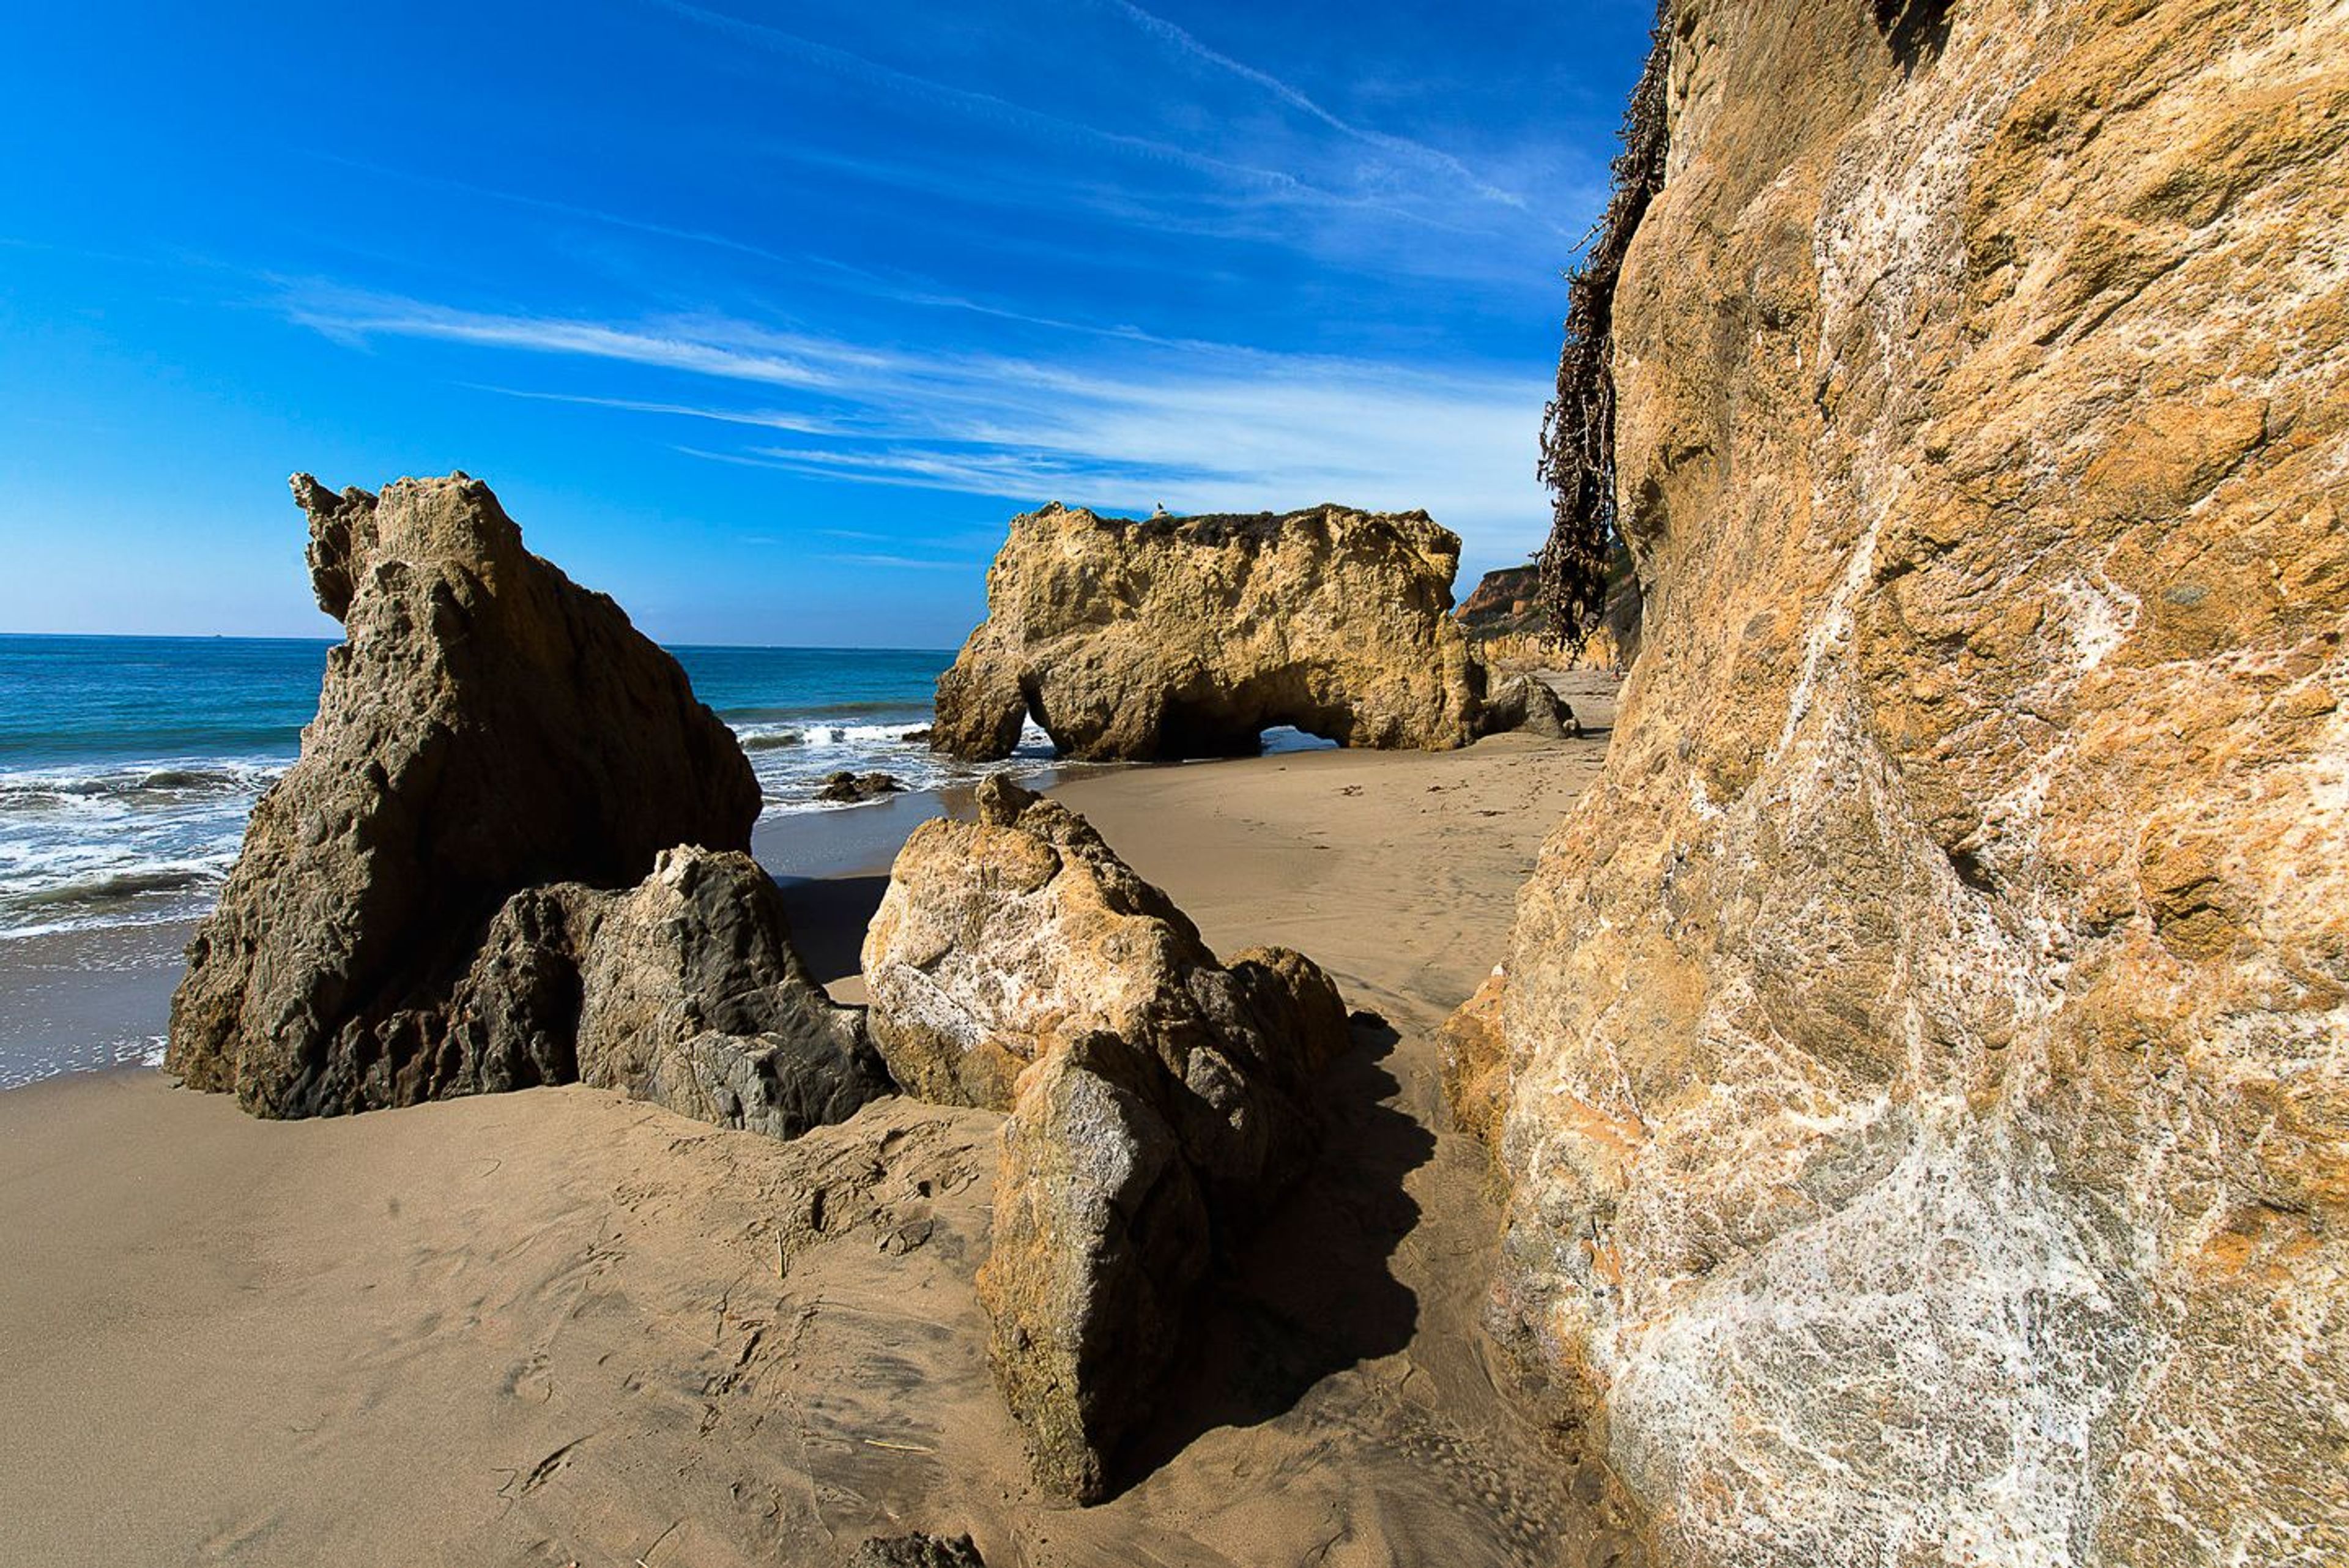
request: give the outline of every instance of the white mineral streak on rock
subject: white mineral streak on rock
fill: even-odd
[[[1520,902],[1491,1072],[1471,1075],[1512,1188],[1496,1314],[1652,1508],[1663,1556],[1719,1564],[2326,1563],[2349,1558],[2349,6],[2266,0],[2220,8],[2160,0],[2121,19],[2085,0],[1910,5],[1919,41],[1899,58],[1862,7],[1807,0],[1677,0],[1669,177],[1628,255],[1615,302],[1621,498],[1650,607],[1603,777],[1551,839]]]

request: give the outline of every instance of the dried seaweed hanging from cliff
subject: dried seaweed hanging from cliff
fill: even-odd
[[[1553,493],[1554,526],[1537,558],[1540,600],[1569,652],[1578,652],[1599,625],[1608,602],[1608,563],[1616,535],[1614,390],[1611,374],[1613,296],[1625,254],[1664,175],[1669,137],[1665,104],[1670,47],[1670,0],[1661,0],[1647,63],[1628,105],[1620,133],[1621,146],[1611,166],[1612,195],[1568,281],[1568,308],[1554,399],[1546,409],[1538,474]]]

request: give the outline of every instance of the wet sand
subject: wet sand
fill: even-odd
[[[1443,1120],[1430,1031],[1490,968],[1539,839],[1597,770],[1604,738],[1557,745],[1506,736],[1451,755],[1324,753],[1111,774],[1059,792],[1189,911],[1216,946],[1288,941],[1328,964],[1354,1004],[1385,1015],[1325,1083],[1328,1145],[1316,1175],[1278,1210],[1191,1335],[1187,1365],[1114,1501],[1078,1511],[1031,1491],[1016,1430],[989,1384],[970,1274],[985,1251],[995,1116],[894,1100],[786,1146],[585,1090],[543,1090],[319,1123],[264,1124],[145,1073],[82,1076],[0,1095],[0,1221],[13,1265],[0,1274],[1,1555],[46,1563],[836,1564],[868,1532],[919,1528],[973,1533],[990,1564],[1575,1563],[1637,1561],[1598,1504],[1599,1477],[1573,1472],[1518,1424],[1475,1325],[1494,1233],[1481,1155]],[[787,885],[800,942],[827,980],[844,981],[881,879],[854,873]]]
[[[171,993],[181,973],[182,951],[195,923],[190,920],[83,931],[61,931],[0,940],[0,1091],[58,1075],[137,1063],[160,1051]]]

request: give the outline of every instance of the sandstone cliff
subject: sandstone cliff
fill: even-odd
[[[1579,668],[1618,670],[1636,653],[1641,601],[1629,551],[1619,547],[1610,557],[1602,604],[1578,645],[1570,646],[1561,639],[1544,604],[1538,566],[1532,564],[1486,572],[1454,615],[1475,659],[1492,671]]]
[[[1422,514],[1369,514],[1329,505],[1284,515],[1117,519],[1054,505],[1017,518],[988,575],[988,615],[938,683],[935,746],[972,760],[1008,756],[1030,714],[1067,754],[1092,760],[1134,760],[1254,753],[1263,729],[1288,723],[1351,746],[1451,748],[1468,741],[1482,685],[1449,610],[1460,541]]]
[[[1669,159],[1612,296],[1619,501],[1648,598],[1605,777],[1550,839],[1521,901],[1503,991],[1454,1033],[1464,1123],[1492,1126],[1511,1191],[1497,1314],[1654,1515],[1668,1555],[1712,1564],[2305,1563],[2349,1556],[2349,11],[2311,0],[1910,0],[1885,29],[1857,0],[1674,0],[1666,34]]]
[[[792,954],[771,882],[741,852],[761,805],[756,780],[730,733],[693,695],[677,662],[634,629],[619,607],[532,555],[486,485],[459,474],[334,495],[304,474],[292,483],[311,525],[310,566],[319,605],[346,624],[297,763],[258,805],[217,910],[198,929],[172,1008],[167,1065],[197,1089],[233,1091],[249,1110],[274,1116],[333,1114],[585,1076],[707,1117],[786,1131],[841,1115],[887,1085],[854,1015],[831,1007]]]
[[[1542,636],[1547,632],[1547,618],[1539,605],[1536,567],[1528,565],[1486,572],[1455,610],[1455,618],[1472,641],[1500,635]]]

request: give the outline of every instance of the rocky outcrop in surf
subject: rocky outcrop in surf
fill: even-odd
[[[1263,729],[1288,724],[1349,746],[1452,748],[1470,740],[1483,684],[1449,609],[1460,541],[1422,513],[1374,515],[1331,505],[1285,514],[1121,520],[1055,504],[1016,518],[988,576],[988,615],[938,683],[934,746],[974,761],[1009,756],[1031,716],[1067,755],[1096,761],[1254,754]]]
[[[1221,965],[1178,908],[1124,865],[1082,818],[998,776],[981,786],[978,822],[932,821],[908,839],[868,933],[864,956],[873,1037],[902,1085],[926,1099],[1010,1111],[997,1181],[993,1248],[978,1281],[998,1378],[1029,1436],[1039,1479],[1061,1494],[1092,1501],[1113,1488],[1117,1447],[1143,1414],[1181,1344],[1183,1327],[1214,1252],[1300,1172],[1312,1147],[1311,1083],[1348,1042],[1346,1013],[1332,983],[1311,961],[1285,949],[1251,950]]]
[[[2349,1555],[2349,15],[2303,1],[1857,5],[1845,0],[1673,0],[1655,78],[1671,148],[1611,296],[1614,491],[1646,591],[1644,631],[1603,777],[1548,842],[1523,898],[1500,992],[1454,1031],[1460,1121],[1492,1134],[1510,1186],[1499,1322],[1554,1380],[1556,1407],[1654,1508],[1663,1554],[1699,1563],[2323,1563]]]
[[[677,662],[633,628],[618,607],[531,554],[485,483],[461,474],[333,494],[305,474],[292,483],[311,525],[310,566],[319,605],[345,623],[298,762],[259,802],[217,910],[199,927],[173,1005],[166,1065],[195,1088],[233,1092],[249,1110],[273,1117],[342,1113],[583,1077],[713,1119],[783,1132],[843,1114],[887,1083],[852,1013],[831,1006],[792,953],[773,886],[742,851],[761,804],[756,780],[728,729],[697,701]]]

